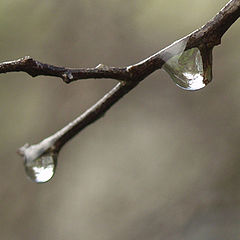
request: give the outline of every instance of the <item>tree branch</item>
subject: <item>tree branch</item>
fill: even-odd
[[[144,79],[153,72],[161,67],[168,59],[184,50],[196,47],[200,50],[203,60],[204,72],[212,62],[212,49],[221,43],[221,39],[224,34],[230,27],[240,16],[240,0],[231,0],[226,5],[216,16],[203,26],[195,31],[146,59],[136,64],[130,66],[117,68],[105,66],[101,64],[94,68],[84,68],[74,69],[54,66],[37,61],[30,57],[27,57],[13,61],[0,63],[0,73],[15,72],[21,71],[27,73],[33,77],[41,75],[58,77],[62,78],[64,82],[69,83],[80,79],[97,78],[109,78],[121,81],[114,88],[95,104],[80,116],[61,130],[50,137],[35,145],[22,147],[18,152],[25,157],[34,151],[42,154],[50,149],[55,152],[59,152],[61,147],[84,128],[98,119],[115,103],[126,94],[135,87]]]
[[[31,77],[41,76],[39,75],[58,77],[62,78],[64,82],[69,83],[73,81],[81,79],[96,78],[112,78],[118,80],[125,80],[129,79],[130,74],[126,71],[126,67],[122,68],[108,67],[101,64],[94,68],[84,68],[74,69],[56,66],[40,62],[28,56],[17,60],[0,63],[0,73],[15,72],[24,72],[28,73]]]

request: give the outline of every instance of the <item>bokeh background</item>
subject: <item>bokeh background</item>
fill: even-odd
[[[240,35],[240,24],[238,20],[222,39],[222,45],[214,49],[213,82],[206,88],[196,92],[189,92],[176,87],[167,74],[162,71],[155,72],[114,106],[103,118],[87,128],[65,146],[60,154],[57,171],[53,179],[45,184],[34,184],[26,178],[22,160],[15,151],[26,142],[34,144],[55,132],[88,108],[116,84],[115,80],[85,80],[66,85],[60,79],[48,77],[32,78],[24,73],[10,73],[0,75],[0,123],[1,127],[0,156],[0,239],[10,240],[41,240],[45,239],[60,240],[70,239],[105,240],[157,240],[161,239],[176,240],[198,240],[239,239],[240,235],[240,99],[240,51],[239,47]],[[27,0],[1,0],[0,13],[0,62],[29,55],[41,61],[61,66],[78,67],[93,67],[100,63],[112,66],[123,66],[135,63],[147,57],[199,27],[211,18],[226,4],[227,0],[209,1],[186,0],[176,1],[154,0],[103,0],[99,1],[93,0],[43,0],[39,1]]]

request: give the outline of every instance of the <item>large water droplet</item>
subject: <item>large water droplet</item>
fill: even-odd
[[[168,73],[176,84],[178,86],[186,90],[198,90],[206,86],[211,80],[211,69],[206,70],[209,72],[205,73],[204,72],[203,67],[203,63],[202,59],[201,54],[198,48],[192,48],[172,57],[163,65],[163,69]]]
[[[53,176],[55,172],[57,161],[57,154],[55,153],[46,153],[42,155],[41,156],[34,159],[25,159],[24,164],[26,173],[29,178],[33,181],[37,183],[43,183],[49,181]]]

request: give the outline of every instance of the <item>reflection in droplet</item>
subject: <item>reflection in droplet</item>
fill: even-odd
[[[43,183],[49,181],[53,176],[55,172],[57,161],[57,154],[55,153],[46,153],[48,154],[44,154],[39,157],[35,159],[25,159],[25,160],[24,164],[26,173],[31,180],[37,183]]]
[[[163,65],[163,69],[168,73],[176,84],[178,86],[186,90],[198,90],[206,86],[211,80],[210,78],[211,78],[209,74],[205,74],[208,78],[209,79],[204,79],[203,63],[202,59],[201,54],[198,48],[192,48],[172,57]]]

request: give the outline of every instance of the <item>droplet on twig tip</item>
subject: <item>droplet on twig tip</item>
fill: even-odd
[[[186,90],[198,90],[205,87],[212,79],[211,72],[211,66],[208,66],[208,70],[204,72],[203,65],[203,60],[200,52],[198,48],[193,48],[182,52],[182,53],[172,56],[163,66],[163,69],[169,74],[177,86]]]
[[[44,183],[50,180],[53,176],[55,172],[57,163],[57,153],[52,152],[48,152],[36,158],[25,158],[24,161],[25,170],[27,175],[33,182],[40,183]]]

